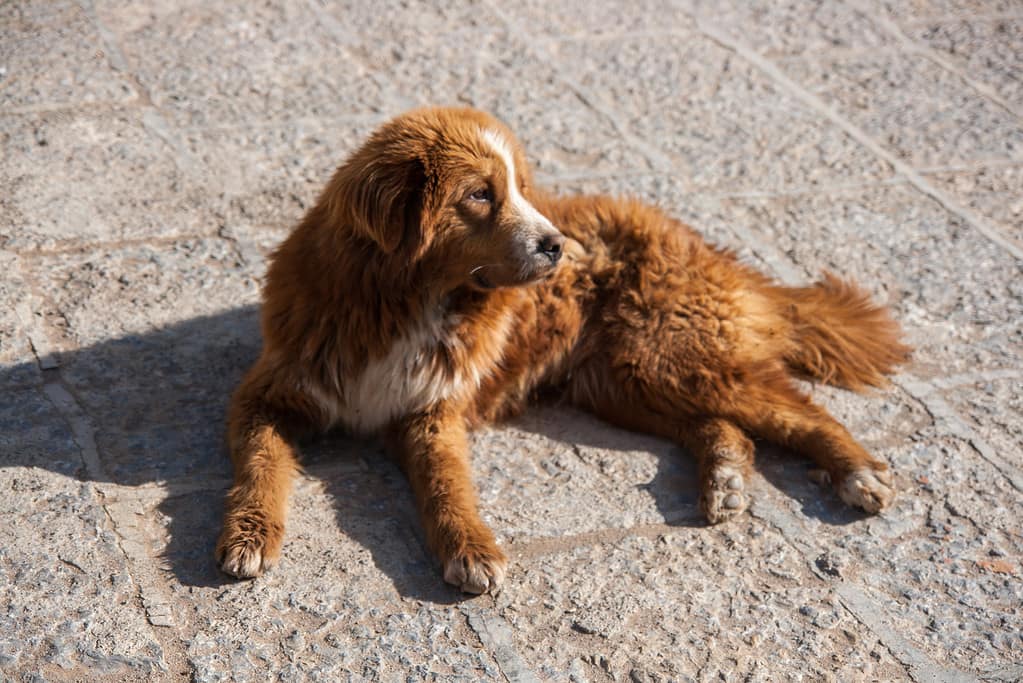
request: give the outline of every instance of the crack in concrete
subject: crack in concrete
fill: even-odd
[[[153,101],[151,92],[136,72],[132,70],[119,44],[116,34],[101,21],[92,0],[79,0],[79,5],[99,34],[105,48],[105,55],[111,67],[123,74],[137,91],[142,109],[142,126],[165,143],[172,152],[175,165],[180,172],[187,174],[195,174],[199,166]]]
[[[895,39],[901,48],[907,53],[920,55],[931,61],[943,69],[955,75],[966,85],[1016,118],[1023,118],[1020,112],[1009,102],[1003,98],[992,88],[988,85],[975,80],[938,52],[925,44],[918,43],[910,38],[891,20],[881,12],[871,11],[856,0],[847,0],[851,6],[865,16]]]
[[[978,454],[998,471],[1017,490],[1023,493],[1023,469],[997,454],[996,450],[981,437],[945,400],[931,384],[910,375],[902,375],[894,380],[896,384],[902,387],[925,408],[937,424],[943,427],[948,433],[969,443]]]
[[[44,248],[30,247],[8,251],[27,261],[49,257],[92,253],[140,247],[145,248],[172,247],[179,243],[192,240],[207,240],[222,237],[230,242],[228,237],[221,236],[216,228],[205,232],[189,232],[140,238],[112,239],[108,240],[87,238],[83,240],[73,239],[61,239],[59,245]]]
[[[921,650],[889,625],[892,621],[882,604],[870,596],[858,586],[841,578],[840,574],[821,566],[817,561],[826,549],[813,542],[813,536],[791,512],[779,506],[770,506],[755,501],[750,508],[750,514],[768,523],[779,531],[789,545],[801,555],[811,571],[834,590],[846,610],[869,630],[891,654],[898,661],[905,666],[910,677],[918,683],[956,683],[975,680],[973,676],[955,669],[944,667],[933,661]]]
[[[1023,380],[1023,369],[1009,367],[950,375],[943,378],[932,378],[928,380],[928,384],[935,389],[948,390],[964,386],[992,382],[1010,380]]]
[[[353,59],[364,66],[369,77],[380,88],[385,100],[393,105],[396,112],[405,109],[411,109],[417,106],[418,102],[408,97],[399,89],[393,86],[394,80],[381,75],[379,66],[368,62],[356,52],[352,55]],[[315,15],[320,23],[342,47],[348,47],[356,44],[354,40],[355,34],[345,29],[343,25],[332,15],[324,9],[322,1],[312,0],[307,0],[306,4]],[[389,117],[382,116],[381,122]]]
[[[517,561],[555,554],[593,546],[614,544],[629,538],[640,538],[655,539],[662,535],[678,532],[680,525],[703,526],[707,523],[695,504],[686,509],[678,509],[675,514],[667,515],[664,523],[641,524],[629,527],[615,528],[603,528],[592,531],[553,537],[543,537],[520,541],[509,542],[506,546],[509,553]]]
[[[700,31],[707,37],[726,49],[740,56],[775,81],[779,86],[836,125],[844,132],[879,158],[892,166],[895,171],[920,191],[931,198],[948,211],[958,216],[968,225],[1019,260],[1023,262],[1023,247],[1012,238],[1004,235],[988,220],[954,200],[929,182],[918,172],[837,112],[834,108],[830,106],[785,75],[774,63],[763,57],[747,46],[729,37],[711,24],[701,20],[699,24]]]
[[[460,609],[467,619],[469,625],[489,652],[493,656],[505,678],[511,683],[535,683],[539,680],[528,668],[515,648],[511,629],[506,621],[488,610],[477,610],[463,605]]]
[[[42,386],[42,392],[69,426],[98,500],[97,504],[101,507],[115,535],[117,545],[125,559],[128,578],[136,587],[136,596],[150,624],[155,627],[173,626],[170,592],[160,579],[158,567],[154,568],[147,538],[138,525],[136,517],[145,513],[138,505],[108,500],[107,488],[100,483],[111,480],[102,463],[95,439],[95,431],[87,414],[59,376],[59,370],[55,370],[56,378]],[[162,635],[155,630],[153,636],[169,652],[182,661],[187,661],[187,653],[180,635],[175,631],[169,631]],[[162,658],[156,664],[165,671],[169,670],[168,663]]]
[[[641,153],[655,170],[664,173],[671,173],[674,168],[673,162],[665,155],[650,145],[646,141],[630,132],[626,123],[622,121],[613,107],[574,79],[563,73],[557,73],[556,77],[571,90],[581,103],[609,124],[625,143]],[[491,0],[486,0],[486,6],[501,19],[512,34],[519,38],[534,57],[546,64],[552,63],[552,57],[540,41],[533,40],[528,32],[511,16]]]

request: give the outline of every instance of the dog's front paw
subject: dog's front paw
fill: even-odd
[[[728,467],[716,467],[704,481],[700,499],[700,507],[709,523],[716,524],[726,521],[743,512],[748,507],[748,501],[744,491],[745,487],[744,477],[738,470]]]
[[[482,545],[471,545],[443,561],[443,575],[446,582],[459,588],[464,592],[478,594],[489,592],[496,593],[503,582],[507,572],[507,560],[504,553],[493,543]]]
[[[283,535],[283,525],[267,521],[266,516],[257,511],[247,513],[237,512],[228,515],[216,549],[216,560],[222,571],[238,578],[254,578],[273,567],[278,559]]]
[[[838,493],[842,500],[851,505],[861,508],[870,513],[874,514],[889,506],[895,497],[895,490],[891,471],[886,469],[880,470],[861,468],[849,473],[838,486]]]

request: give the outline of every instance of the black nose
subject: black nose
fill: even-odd
[[[552,263],[557,263],[561,256],[563,246],[565,241],[565,237],[559,233],[552,233],[541,238],[538,243],[538,252],[542,253],[548,257]]]

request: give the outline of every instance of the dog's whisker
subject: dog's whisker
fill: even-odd
[[[470,275],[475,275],[476,273],[484,268],[497,266],[500,264],[485,264],[474,267],[470,272]]]

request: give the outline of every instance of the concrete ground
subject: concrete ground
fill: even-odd
[[[1017,681],[1023,674],[1023,5],[1019,0],[684,0],[434,3],[399,0],[12,1],[0,3],[0,679],[13,681],[234,680],[922,681]],[[544,182],[564,192],[635,193],[663,206],[784,281],[806,283],[824,268],[857,279],[895,309],[918,352],[892,388],[865,397],[817,386],[812,392],[896,470],[900,496],[882,517],[863,517],[808,480],[806,461],[761,445],[752,509],[737,521],[710,529],[697,515],[694,465],[676,445],[616,430],[564,407],[547,406],[474,437],[475,470],[484,512],[513,561],[501,595],[467,599],[444,585],[424,546],[403,477],[377,444],[334,436],[308,444],[281,565],[259,580],[238,583],[218,573],[211,556],[230,470],[221,444],[225,399],[258,350],[257,305],[267,255],[309,205],[335,166],[381,121],[424,103],[468,103],[494,112],[520,133]]]

